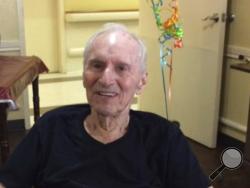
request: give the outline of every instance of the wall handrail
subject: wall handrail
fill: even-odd
[[[229,45],[227,49],[226,57],[233,59],[244,61],[247,63],[249,63],[250,61],[250,50],[249,48],[241,47],[237,46]]]
[[[66,13],[65,16],[65,21],[68,22],[85,22],[100,21],[119,20],[134,20],[139,19],[139,11],[120,11],[118,12],[95,12],[73,13]]]

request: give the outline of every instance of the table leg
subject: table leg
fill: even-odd
[[[39,84],[38,86],[39,82],[39,77],[37,76],[35,80],[32,82],[33,98],[34,115],[34,122],[36,122],[40,116],[40,111],[39,96]]]
[[[7,121],[7,117],[8,103],[0,103],[0,139],[1,157],[2,163],[3,163],[8,159],[9,153],[9,145],[8,138]]]
[[[249,101],[249,105],[248,120],[247,130],[246,141],[244,155],[245,161],[250,164],[250,98]]]

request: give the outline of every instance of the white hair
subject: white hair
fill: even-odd
[[[125,25],[116,23],[106,23],[108,24],[104,24],[104,26],[90,37],[87,42],[85,47],[83,55],[84,61],[84,68],[90,52],[90,50],[93,44],[97,37],[105,33],[119,32],[119,31],[127,34],[134,39],[137,43],[139,47],[139,51],[140,51],[138,55],[141,66],[142,71],[146,71],[147,52],[146,46],[145,46],[143,42],[139,37],[132,33],[128,31],[127,27]]]

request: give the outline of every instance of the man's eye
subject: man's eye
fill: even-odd
[[[102,69],[104,65],[102,64],[104,63],[98,62],[92,62],[91,65],[92,68],[98,70]]]
[[[102,67],[103,66],[99,63],[95,63],[94,62],[93,67],[98,69]]]
[[[119,72],[123,72],[128,70],[128,67],[125,65],[119,65],[117,68]]]

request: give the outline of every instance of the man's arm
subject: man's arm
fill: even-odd
[[[10,156],[6,163],[4,165],[0,170],[0,188],[9,187],[24,187],[31,186],[33,183],[34,178],[40,157],[39,153],[40,149],[40,137],[36,126],[33,126],[26,137],[21,141]]]
[[[171,133],[168,138],[170,141],[170,145],[168,145],[168,152],[169,156],[168,160],[170,161],[167,167],[167,171],[168,184],[166,187],[182,187],[191,188],[195,187],[204,188],[208,188],[209,186],[209,180],[207,176],[203,173],[198,161],[194,155],[185,137],[179,129],[173,126],[169,128],[172,128]]]

